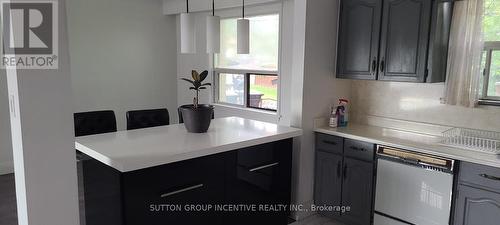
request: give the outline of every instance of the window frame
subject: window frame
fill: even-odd
[[[490,77],[492,56],[493,51],[499,51],[500,53],[500,41],[491,41],[487,42],[484,42],[484,46],[483,51],[486,51],[485,67],[483,71],[483,88],[480,99],[479,98],[479,103],[483,105],[499,105],[500,107],[500,97],[498,96],[489,96],[488,93]]]
[[[279,87],[280,77],[278,73],[274,73],[274,71],[249,70],[226,69],[214,70],[214,84],[215,88],[214,97],[214,101],[216,104],[232,106],[233,107],[245,108],[270,112],[278,112],[280,103]],[[251,96],[250,89],[250,75],[270,76],[274,76],[278,79],[277,102],[277,109],[271,109],[255,107],[250,105],[250,94]],[[243,105],[235,104],[224,102],[219,101],[219,80],[220,74],[239,74],[244,76],[244,101]]]
[[[279,74],[275,74],[253,73],[248,73],[243,75],[245,75],[245,83],[246,95],[245,97],[246,101],[246,106],[244,107],[248,108],[273,112],[277,112],[279,107],[279,89],[278,87],[277,94],[277,108],[276,110],[272,109],[255,107],[250,105],[250,94],[251,96],[250,88],[251,84],[247,81],[250,81],[250,77],[253,75],[260,76],[273,76],[277,78],[279,83]]]
[[[270,112],[278,115],[281,110],[281,75],[282,53],[282,47],[283,41],[282,37],[283,25],[283,19],[282,4],[264,4],[245,8],[245,17],[252,17],[270,15],[278,15],[279,19],[278,52],[278,63],[277,70],[260,70],[242,69],[220,68],[216,67],[216,53],[213,54],[212,66],[213,70],[213,99],[212,99],[214,103],[219,105],[260,111],[268,113]],[[277,87],[277,110],[254,107],[251,107],[249,103],[250,93],[250,75],[264,75],[275,76],[278,78]],[[244,104],[242,105],[228,103],[219,101],[219,75],[224,74],[240,74],[244,76]],[[221,20],[234,18],[235,19],[241,18],[241,10],[227,10],[219,13]]]

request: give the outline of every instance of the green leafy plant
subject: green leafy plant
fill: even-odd
[[[203,71],[200,75],[196,70],[192,70],[192,80],[185,78],[180,78],[183,80],[191,84],[192,86],[188,88],[195,91],[195,96],[193,100],[193,102],[194,108],[198,108],[199,102],[199,94],[200,90],[203,90],[208,88],[205,86],[211,86],[211,83],[203,83],[203,81],[207,78],[208,74],[208,70]]]

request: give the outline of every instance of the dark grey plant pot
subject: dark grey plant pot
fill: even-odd
[[[209,105],[205,105],[199,104],[198,108],[194,108],[194,105],[184,105],[180,107],[180,108],[186,129],[191,133],[206,133],[209,128],[212,118],[214,111],[213,106]]]

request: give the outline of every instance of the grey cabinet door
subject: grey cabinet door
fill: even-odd
[[[500,220],[500,194],[493,192],[486,191],[481,189],[471,187],[463,185],[459,185],[459,190],[458,197],[455,208],[454,225],[498,225]]]
[[[358,160],[345,157],[344,161],[343,178],[342,206],[350,206],[350,211],[343,213],[341,217],[344,222],[351,225],[369,225],[371,224],[373,180],[373,163]]]
[[[430,28],[431,10],[432,0],[385,0],[384,2],[379,65],[378,70],[379,70],[378,79],[383,80],[414,82],[425,82],[427,53]]]
[[[342,178],[341,180],[342,172],[342,156],[334,154],[317,151],[316,154],[316,162],[315,185],[315,204],[321,206],[325,205],[330,206],[339,206],[341,203],[341,196]],[[327,211],[320,211],[319,213],[325,216],[334,217],[340,216],[341,215],[337,212]]]
[[[382,7],[382,0],[343,0],[341,3],[341,18],[338,45],[338,52],[337,77],[341,78],[362,79],[376,80],[376,76],[378,51],[379,45],[380,23]]]

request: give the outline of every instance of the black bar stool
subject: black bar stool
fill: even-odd
[[[127,112],[127,129],[129,130],[145,128],[152,127],[169,125],[170,123],[169,117],[169,113],[167,109],[150,109],[148,110],[141,110],[131,111]]]
[[[113,132],[117,131],[116,119],[114,111],[110,110],[106,110],[104,111],[98,111],[86,112],[74,113],[75,137],[97,134]]]

